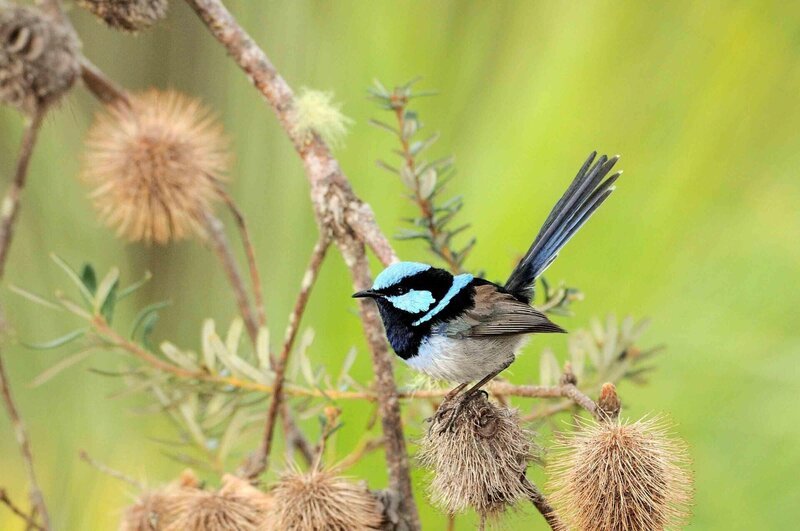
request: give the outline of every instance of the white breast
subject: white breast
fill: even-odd
[[[409,366],[434,378],[460,383],[476,381],[494,372],[504,368],[513,361],[516,351],[521,345],[524,339],[523,335],[462,339],[456,339],[441,335],[432,335],[422,342],[418,351],[418,355],[405,360]]]

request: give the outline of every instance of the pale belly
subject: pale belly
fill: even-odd
[[[434,335],[423,341],[418,350],[418,355],[405,360],[409,366],[434,378],[460,383],[477,381],[494,372],[504,369],[514,360],[517,349],[521,346],[525,338],[521,335],[463,339],[457,339]]]

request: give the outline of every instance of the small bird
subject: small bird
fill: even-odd
[[[448,399],[454,397],[473,381],[478,382],[464,394],[464,398],[475,394],[480,388],[510,365],[527,335],[537,333],[564,333],[563,329],[531,305],[536,280],[552,263],[561,249],[614,190],[614,184],[621,172],[606,177],[620,157],[601,156],[595,163],[596,152],[590,155],[571,184],[548,216],[531,246],[503,286],[467,273],[456,275],[424,263],[400,262],[390,265],[378,275],[370,289],[354,293],[353,298],[368,297],[376,301],[390,343],[397,355],[413,368],[435,378],[461,384],[448,394]]]

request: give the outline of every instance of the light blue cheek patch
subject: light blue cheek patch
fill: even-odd
[[[453,277],[453,282],[449,290],[436,306],[419,319],[411,324],[417,326],[431,319],[445,308],[453,298],[473,280],[473,275],[469,274],[461,274]]]
[[[394,306],[399,309],[409,313],[420,313],[428,310],[432,304],[436,301],[431,292],[424,290],[411,290],[403,295],[385,297]]]
[[[414,262],[400,262],[391,265],[382,271],[375,279],[372,289],[377,290],[385,289],[398,283],[403,279],[431,268],[431,265]]]

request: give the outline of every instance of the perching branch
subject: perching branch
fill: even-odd
[[[273,394],[269,409],[263,438],[259,453],[255,460],[253,469],[247,472],[247,477],[253,479],[262,473],[267,467],[273,439],[276,420],[283,398],[283,388],[285,380],[285,373],[289,356],[292,350],[299,327],[300,322],[326,253],[330,243],[329,239],[322,237],[316,244],[312,253],[310,261],[302,280],[301,287],[288,323],[280,356],[276,363]]]
[[[522,481],[525,488],[528,494],[528,498],[545,519],[551,529],[555,531],[560,531],[566,529],[543,494],[528,478],[523,476]]]
[[[97,99],[106,104],[121,104],[130,107],[130,100],[126,92],[103,74],[94,64],[84,57],[81,60],[81,75],[83,82],[86,87]]]

